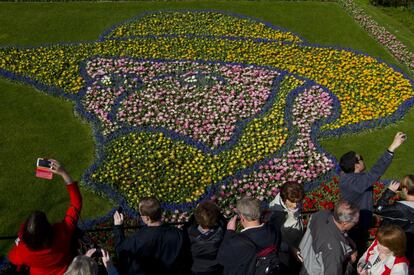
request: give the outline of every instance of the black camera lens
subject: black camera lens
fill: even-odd
[[[91,257],[96,258],[101,258],[103,256],[102,252],[100,248],[97,248],[95,252],[91,255]]]

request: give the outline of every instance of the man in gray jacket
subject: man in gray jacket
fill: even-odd
[[[357,228],[354,228],[350,234],[354,241],[357,243],[358,251],[362,254],[366,249],[366,244],[368,237],[368,230],[372,225],[373,197],[373,185],[385,172],[391,163],[394,155],[394,151],[406,140],[406,134],[399,132],[395,136],[393,142],[377,161],[371,169],[370,171],[366,172],[363,158],[361,155],[351,151],[343,155],[340,159],[339,164],[343,173],[340,178],[339,187],[340,185],[341,198],[348,201],[356,204],[360,209],[360,222]]]
[[[300,251],[300,256],[303,260],[303,266],[300,273],[302,275],[331,275],[352,274],[353,270],[352,265],[356,260],[356,254],[353,243],[348,237],[346,232],[352,228],[359,221],[359,208],[354,204],[341,200],[335,207],[334,211],[324,210],[318,212],[312,215],[308,227],[299,247]]]

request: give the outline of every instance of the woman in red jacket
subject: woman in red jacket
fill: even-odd
[[[66,184],[70,199],[70,204],[62,222],[51,225],[48,220],[44,212],[39,211],[35,211],[30,215],[22,226],[17,238],[16,244],[8,254],[9,261],[18,266],[24,265],[30,267],[30,274],[55,275],[63,274],[74,257],[71,252],[71,244],[73,233],[76,228],[82,206],[82,200],[77,183],[76,184],[60,163],[55,160],[51,160],[51,166],[50,170],[54,173],[60,175],[64,180]]]

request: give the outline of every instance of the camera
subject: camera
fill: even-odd
[[[97,245],[96,250],[91,256],[93,258],[99,258],[103,257],[102,251],[100,247],[98,246]]]
[[[372,264],[370,262],[366,262],[366,263],[361,265],[362,270],[368,270],[372,268]]]

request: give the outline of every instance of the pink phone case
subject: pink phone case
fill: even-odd
[[[53,178],[53,173],[46,168],[38,167],[36,169],[36,177],[45,179],[49,179],[49,180]]]

